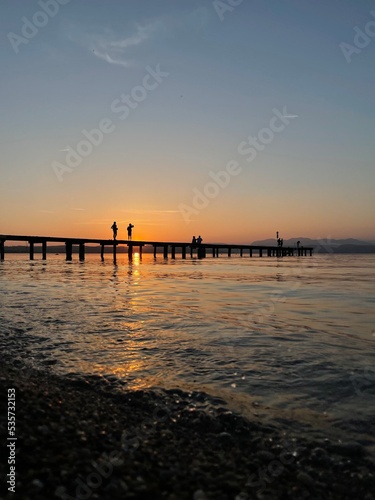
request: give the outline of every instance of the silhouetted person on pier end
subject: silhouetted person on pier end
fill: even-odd
[[[195,245],[196,243],[196,238],[197,237],[193,236],[192,241],[192,245]]]
[[[127,227],[128,239],[129,240],[133,239],[132,238],[132,230],[134,227],[135,226],[130,223],[129,224]]]
[[[200,235],[199,235],[197,239],[196,238],[196,242],[199,246],[201,244],[203,240],[202,239]]]
[[[111,227],[111,228],[113,231],[113,239],[116,240],[117,236],[118,228],[115,220],[113,224]]]

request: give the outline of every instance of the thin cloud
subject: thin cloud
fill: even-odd
[[[177,17],[169,14],[148,20],[147,22],[135,24],[129,31],[125,37],[112,29],[108,27],[93,28],[91,32],[85,27],[76,23],[65,23],[64,32],[69,40],[82,46],[95,57],[104,61],[109,64],[121,66],[127,68],[133,65],[138,61],[137,52],[137,48],[156,37],[169,38],[182,30],[188,30],[189,34],[193,30],[203,30],[209,19],[212,14],[206,7],[200,7],[192,11],[188,10]]]
[[[144,226],[142,225],[149,226],[165,226],[170,225],[166,223],[152,222],[145,222],[141,221],[143,222],[139,223],[139,226]]]
[[[179,211],[177,210],[166,210],[142,209],[130,209],[132,210],[127,210],[126,213],[133,214],[141,214],[168,213],[179,213]]]
[[[122,66],[127,68],[133,64],[135,54],[133,49],[149,40],[157,28],[158,21],[152,21],[144,25],[136,24],[128,36],[121,36],[112,29],[104,27],[90,33],[81,26],[71,23],[65,29],[66,34],[71,41],[82,46],[94,56],[110,64]]]
[[[137,46],[148,40],[154,31],[156,25],[152,22],[144,26],[136,25],[136,30],[134,34],[124,38],[118,38],[114,32],[108,32],[104,35],[95,36],[92,40],[93,54],[100,59],[105,60],[107,63],[127,67],[131,66],[132,62],[128,53],[129,49]]]
[[[122,66],[127,68],[132,65],[131,64],[130,62],[113,59],[108,53],[102,53],[98,51],[93,50],[94,55],[100,59],[104,60],[110,64],[112,64]]]
[[[148,39],[154,28],[152,23],[148,25],[144,26],[137,25],[137,32],[132,36],[126,38],[122,40],[112,41],[109,46],[115,49],[125,49],[131,46],[137,45]]]

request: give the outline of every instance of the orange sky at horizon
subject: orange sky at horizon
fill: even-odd
[[[132,239],[154,241],[190,241],[193,235],[197,236],[200,234],[205,242],[250,243],[257,240],[275,238],[277,230],[284,239],[296,237],[317,238],[356,238],[366,240],[373,240],[373,217],[369,215],[362,225],[348,232],[349,219],[357,217],[355,213],[347,213],[343,218],[337,211],[327,210],[325,218],[317,217],[316,210],[307,203],[301,205],[300,210],[290,210],[287,204],[278,208],[276,203],[267,203],[258,203],[259,211],[255,203],[246,213],[242,208],[243,204],[239,204],[239,213],[233,210],[226,210],[225,206],[213,200],[212,205],[201,211],[198,216],[192,216],[190,223],[185,222],[179,210],[158,209],[154,211],[150,208],[142,209],[120,209],[120,207],[107,207],[104,211],[94,207],[87,209],[76,207],[64,210],[54,210],[40,209],[36,212],[26,213],[24,206],[14,204],[12,218],[0,224],[0,234],[67,237],[112,239],[111,225],[115,219],[119,228],[118,239],[127,239],[126,227],[130,221],[134,226]]]

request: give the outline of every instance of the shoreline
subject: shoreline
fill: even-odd
[[[217,406],[208,412],[203,409],[204,393],[187,393],[180,390],[142,390],[122,393],[108,392],[93,380],[87,382],[59,377],[47,371],[38,371],[2,356],[0,374],[3,425],[6,426],[6,397],[8,388],[16,388],[16,495],[10,492],[3,498],[42,499],[60,498],[66,500],[74,498],[200,500],[218,499],[247,500],[254,498],[332,499],[355,498],[372,499],[375,490],[374,461],[362,446],[351,442],[338,444],[328,435],[323,439],[312,438],[307,432],[292,428],[288,430],[250,420],[233,413],[223,406]],[[1,462],[2,478],[10,471],[5,457]]]

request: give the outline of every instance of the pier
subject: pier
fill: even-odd
[[[85,244],[95,244],[99,246],[101,259],[103,262],[106,254],[105,250],[110,249],[114,262],[116,262],[117,256],[117,246],[122,245],[128,247],[128,254],[131,259],[134,249],[138,249],[140,257],[145,246],[153,248],[154,259],[157,257],[158,252],[162,253],[164,259],[172,258],[176,259],[176,250],[180,250],[182,260],[186,258],[187,252],[192,257],[205,258],[208,254],[217,259],[221,253],[230,257],[235,252],[242,257],[246,256],[273,257],[312,256],[313,252],[313,247],[288,247],[272,246],[207,243],[197,244],[182,242],[171,242],[103,239],[75,238],[36,236],[0,235],[0,259],[2,262],[5,258],[6,242],[22,242],[29,245],[29,259],[34,261],[35,245],[41,245],[42,260],[47,260],[47,243],[63,243],[65,246],[65,254],[67,262],[73,260],[73,246],[78,247],[78,257],[80,261],[85,261]]]

